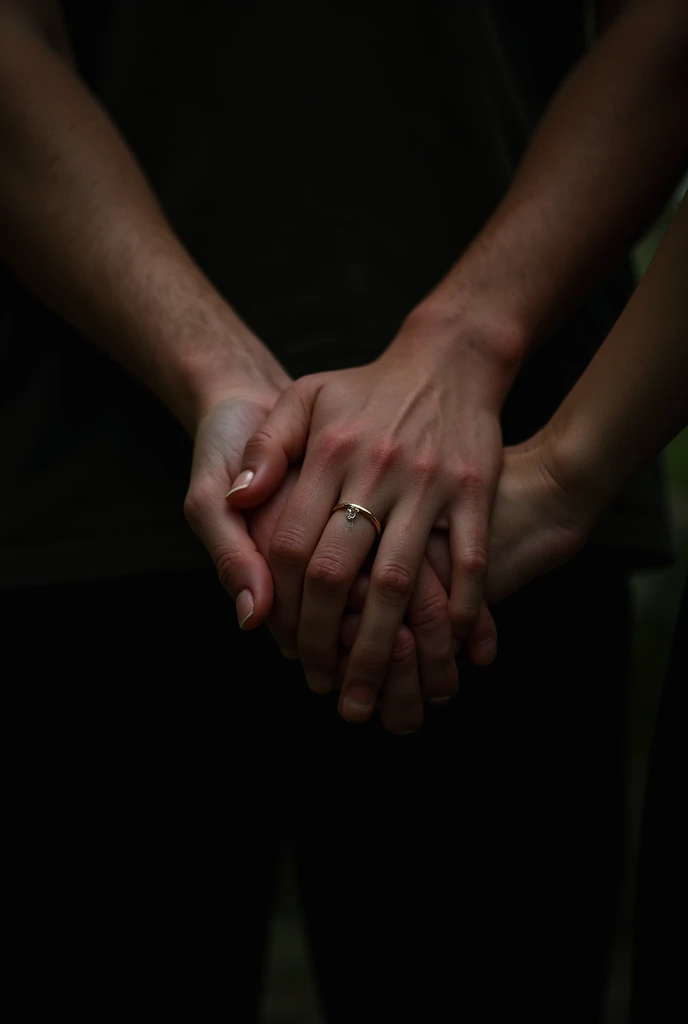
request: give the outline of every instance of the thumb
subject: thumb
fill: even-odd
[[[271,609],[273,598],[272,576],[265,560],[249,535],[243,513],[227,507],[210,487],[194,483],[190,488],[185,503],[185,511],[188,522],[206,548],[215,564],[221,584],[235,601],[237,618],[241,629],[252,629],[264,622]]]
[[[235,508],[253,508],[263,503],[276,492],[284,480],[290,463],[302,461],[307,444],[313,407],[320,385],[316,377],[306,377],[295,383],[281,395],[262,426],[249,439],[245,448],[240,471],[225,498]]]

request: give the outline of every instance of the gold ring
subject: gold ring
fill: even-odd
[[[346,510],[347,514],[347,520],[353,522],[359,513],[365,515],[374,526],[379,537],[381,533],[381,526],[380,522],[374,514],[367,509],[355,503],[345,502],[334,505],[331,511],[330,515],[339,510]]]

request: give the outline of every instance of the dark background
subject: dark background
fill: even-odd
[[[627,727],[629,760],[628,796],[629,818],[629,858],[619,914],[618,936],[609,984],[605,1024],[626,1024],[628,1009],[628,985],[635,857],[644,786],[645,768],[661,684],[666,666],[682,584],[688,565],[688,430],[684,430],[667,449],[664,455],[670,481],[677,554],[675,564],[670,569],[634,574],[633,589],[635,621],[633,668]],[[307,946],[300,919],[298,896],[292,872],[287,848],[270,940],[262,1024],[323,1024],[311,975]],[[636,259],[639,273],[646,268],[671,216],[673,203],[637,248]],[[552,1006],[552,1019],[557,1020],[557,1008]]]

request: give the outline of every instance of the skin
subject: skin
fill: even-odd
[[[276,587],[271,626],[282,646],[298,651],[313,689],[326,690],[336,682],[337,640],[346,596],[375,539],[365,520],[351,532],[329,510],[340,501],[357,501],[386,522],[370,571],[370,582],[343,684],[339,710],[349,721],[363,721],[373,713],[396,635],[408,607],[434,521],[448,523],[452,565],[448,613],[456,633],[464,637],[479,613],[488,564],[488,525],[502,460],[499,421],[502,404],[528,351],[623,253],[679,175],[688,154],[688,5],[674,2],[639,2],[628,6],[581,62],[554,98],[503,202],[464,256],[406,321],[386,352],[370,366],[305,377],[283,393],[266,422],[248,443],[231,502],[234,508],[256,508],[280,486],[289,465],[303,463],[299,479],[277,520],[268,556]]]
[[[538,576],[567,561],[580,550],[598,519],[624,485],[688,423],[688,301],[685,294],[688,277],[688,198],[684,199],[639,287],[600,350],[546,427],[525,444],[507,449],[497,491],[490,533],[490,564],[486,589],[489,602],[501,600]],[[447,587],[451,580],[451,558],[446,536],[437,530],[431,539],[429,558]],[[355,613],[346,615],[342,628],[342,643],[351,646],[360,621]],[[366,581],[359,581],[350,596],[349,606],[359,610],[365,599]]]
[[[149,387],[182,423],[194,440],[194,457],[185,509],[188,521],[206,546],[226,590],[236,601],[239,622],[249,629],[265,621],[273,601],[272,577],[265,558],[249,534],[245,514],[226,505],[225,496],[238,472],[246,442],[262,423],[291,380],[277,360],[206,279],[175,236],[121,135],[75,74],[60,6],[55,0],[0,0],[0,256],[21,276],[39,297]],[[428,612],[446,606],[446,593],[426,561],[422,580],[413,594],[420,628],[415,638],[408,626],[401,630],[386,684],[385,724],[399,732],[422,720],[422,698],[443,699],[456,692],[457,676],[451,632],[446,615],[434,616],[427,627]],[[426,677],[421,695],[418,661]],[[412,700],[407,693],[410,671],[414,690]]]
[[[480,599],[486,561],[486,522],[499,472],[498,415],[524,353],[577,296],[617,258],[667,190],[685,146],[686,5],[660,0],[635,5],[633,17],[621,18],[556,99],[504,203],[452,272],[409,318],[375,374],[401,435],[366,438],[364,463],[353,463],[353,449],[341,463],[342,479],[374,483],[376,466],[396,458],[393,486],[381,497],[386,508],[399,507],[398,522],[385,545],[385,560],[374,571],[375,593],[349,667],[343,698],[357,686],[362,697],[353,720],[378,697],[383,680],[393,695],[397,680],[401,694],[394,729],[406,732],[422,720],[422,692],[439,700],[457,689],[446,595],[417,538],[431,529],[426,507],[447,507],[455,568],[449,610],[460,635],[480,613],[468,650],[494,652],[494,635]],[[368,372],[332,381],[300,384],[297,391],[270,352],[209,284],[171,231],[124,141],[73,72],[58,3],[53,0],[0,0],[0,254],[43,300],[137,376],[170,408],[194,438],[195,452],[186,515],[208,549],[247,629],[266,620],[273,603],[273,576],[250,532],[242,508],[279,492],[280,482],[256,471],[255,487],[237,492],[229,509],[223,498],[241,472],[241,453],[253,435],[271,440],[283,478],[286,461],[267,418],[283,394],[294,409],[306,392],[315,415],[317,399],[332,390],[350,442],[356,425],[340,413],[352,395],[376,427],[379,395],[363,388]],[[399,493],[405,469],[441,452],[441,466],[425,465],[426,492]],[[409,558],[388,558],[392,541],[405,542],[404,529],[409,529]],[[298,572],[304,577],[313,552],[301,549]],[[370,644],[371,636],[393,660],[386,666]],[[447,433],[456,412],[458,449]],[[437,382],[453,370],[456,391]],[[377,662],[358,678],[366,654]],[[277,536],[289,536],[289,519],[277,526]],[[333,432],[323,412],[322,437]],[[282,581],[278,571],[277,623]],[[411,402],[408,381],[418,390]]]

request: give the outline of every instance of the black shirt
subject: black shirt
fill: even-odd
[[[207,0],[118,0],[100,4],[65,3],[79,70],[109,112],[137,156],[177,232],[206,274],[293,375],[370,362],[389,344],[405,315],[440,279],[480,229],[505,191],[542,108],[584,46],[582,5],[398,0],[394,4]],[[183,520],[182,504],[189,473],[190,441],[155,398],[45,308],[7,271],[0,271],[1,424],[5,445],[0,460],[0,585],[36,584],[203,563],[208,559]],[[546,421],[585,366],[629,297],[632,281],[624,265],[524,368],[503,413],[506,443],[524,439]],[[656,465],[634,484],[599,530],[599,539],[636,565],[663,559],[669,547]]]

